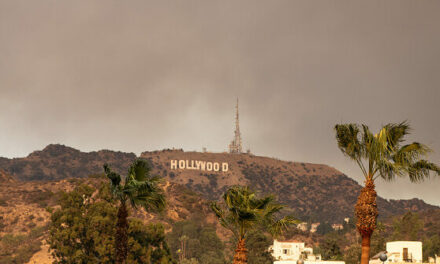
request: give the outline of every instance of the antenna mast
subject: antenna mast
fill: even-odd
[[[241,135],[239,127],[239,101],[237,97],[236,109],[235,126],[235,133],[233,141],[230,143],[229,148],[229,152],[232,153],[242,153],[242,144]]]

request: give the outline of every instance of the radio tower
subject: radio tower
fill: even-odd
[[[237,154],[242,153],[242,143],[241,136],[239,128],[239,116],[238,103],[238,99],[237,97],[236,110],[236,118],[235,123],[236,127],[235,130],[235,134],[234,138],[230,144],[229,145],[229,152]]]

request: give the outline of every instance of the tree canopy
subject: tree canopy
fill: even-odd
[[[405,138],[410,132],[410,125],[406,122],[402,122],[397,124],[390,123],[382,127],[378,133],[374,135],[366,125],[348,124],[339,124],[335,126],[337,143],[341,151],[347,156],[352,159],[358,164],[366,178],[374,179],[380,177],[388,181],[392,180],[397,176],[403,176],[408,175],[411,181],[417,182],[429,177],[430,171],[433,171],[440,175],[440,168],[435,164],[423,159],[431,150],[426,145],[416,142],[404,144]]]
[[[99,190],[89,185],[81,185],[68,193],[63,193],[60,202],[60,208],[52,212],[50,225],[48,242],[55,258],[55,263],[85,263],[115,263],[114,240],[115,231],[114,224],[117,219],[117,208],[115,204],[108,185],[101,186]],[[144,224],[139,220],[131,218],[128,222],[128,239],[129,249],[127,263],[174,263],[165,238],[164,229],[161,224]]]

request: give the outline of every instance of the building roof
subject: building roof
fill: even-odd
[[[306,243],[301,241],[295,240],[284,240],[282,241],[276,240],[277,242],[282,243]]]

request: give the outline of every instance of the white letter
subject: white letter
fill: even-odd
[[[194,160],[191,160],[191,169],[195,169],[194,164]]]
[[[179,160],[179,169],[185,169],[185,161],[183,160]]]
[[[213,165],[214,169],[214,171],[219,171],[219,163],[215,162]]]
[[[177,160],[171,160],[171,169],[177,169]]]
[[[213,168],[212,164],[213,166],[212,162],[207,162],[206,167],[206,168],[208,171],[212,171],[212,166]]]
[[[228,170],[228,163],[224,162],[223,164],[222,162],[222,170],[223,172],[227,172]]]
[[[200,161],[201,169],[203,171],[205,171],[205,167],[206,163],[205,161]]]

